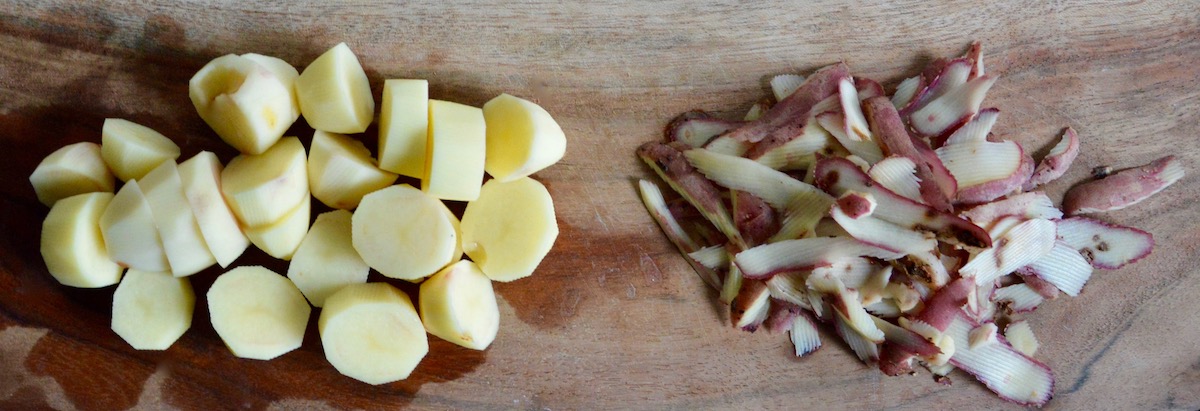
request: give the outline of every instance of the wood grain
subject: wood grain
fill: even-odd
[[[1047,190],[1055,199],[1097,165],[1139,165],[1167,153],[1177,154],[1192,172],[1178,184],[1143,204],[1102,217],[1153,232],[1159,245],[1152,256],[1124,270],[1096,272],[1081,297],[1052,300],[1030,317],[1043,346],[1037,355],[1053,367],[1059,380],[1049,409],[1200,409],[1200,327],[1193,310],[1199,297],[1200,185],[1200,2],[1186,1],[1132,2],[894,1],[869,6],[846,0],[807,2],[709,2],[605,0],[576,4],[553,1],[480,1],[329,5],[322,2],[281,2],[258,6],[240,2],[191,2],[163,5],[120,0],[86,5],[62,1],[0,3],[0,313],[0,409],[142,409],[466,408],[569,409],[827,408],[844,409],[1011,408],[964,374],[954,373],[952,386],[935,385],[926,375],[889,378],[858,363],[846,347],[833,342],[809,359],[792,358],[785,336],[734,331],[711,293],[657,230],[636,197],[635,181],[651,174],[632,155],[638,144],[659,137],[664,123],[679,112],[700,107],[732,118],[766,95],[770,75],[807,70],[838,60],[890,87],[934,57],[960,53],[973,39],[984,40],[987,68],[1001,77],[986,102],[1004,111],[996,131],[1044,154],[1062,126],[1077,128],[1084,142],[1077,166]],[[225,53],[272,53],[301,68],[327,48],[344,40],[358,53],[378,97],[383,78],[430,78],[432,97],[479,105],[502,91],[536,99],[555,115],[570,137],[564,161],[538,175],[555,198],[562,235],[535,277],[499,286],[503,326],[496,343],[486,352],[472,352],[431,338],[431,353],[409,380],[373,388],[341,376],[325,361],[312,323],[302,348],[269,362],[236,359],[224,348],[199,304],[191,331],[166,352],[135,352],[108,329],[112,288],[86,291],[59,286],[49,277],[36,248],[45,207],[38,203],[26,178],[43,156],[67,143],[98,140],[104,117],[122,117],[156,128],[179,143],[186,156],[213,149],[226,161],[234,154],[198,118],[187,97],[187,79],[208,60]],[[237,262],[285,270],[287,265],[254,251]],[[198,293],[205,292],[218,272],[212,269],[193,277]],[[303,124],[292,131],[307,138]]]

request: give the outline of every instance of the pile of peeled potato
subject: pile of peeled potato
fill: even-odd
[[[269,360],[300,347],[312,305],[321,309],[318,325],[326,359],[342,374],[374,385],[405,379],[428,352],[427,333],[470,349],[485,350],[498,334],[499,312],[491,281],[506,282],[530,276],[559,235],[552,200],[545,186],[528,176],[561,160],[567,143],[563,131],[546,110],[532,102],[503,93],[480,108],[429,98],[427,80],[386,79],[378,119],[378,160],[357,137],[375,119],[376,111],[367,76],[352,50],[343,43],[325,52],[301,72],[281,59],[257,54],[225,55],[211,61],[190,79],[189,94],[199,115],[224,141],[242,153],[225,165],[207,150],[177,164],[182,150],[170,139],[149,128],[118,118],[103,123],[101,143],[83,142],[65,146],[46,157],[29,178],[40,200],[51,208],[43,224],[41,251],[49,272],[63,285],[85,288],[115,287],[111,329],[137,350],[165,350],[190,327],[196,298],[188,277],[216,264],[229,270],[216,279],[206,296],[213,328],[236,357]],[[276,258],[290,261],[286,276],[258,266],[233,266],[251,244]],[[386,277],[420,283],[416,307],[407,294],[384,282],[366,282],[371,268]],[[301,115],[315,131],[308,149],[298,138],[283,135]],[[311,219],[312,198],[334,209]],[[461,221],[443,202],[467,202]],[[400,175],[421,179],[420,188],[395,183]]]

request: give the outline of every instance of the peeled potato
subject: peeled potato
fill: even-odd
[[[116,284],[121,278],[123,268],[109,258],[108,252],[100,230],[100,220],[105,210],[113,200],[114,194],[105,192],[95,192],[82,194],[62,199],[55,203],[43,223],[40,245],[40,251],[51,275],[60,283],[68,286],[86,288],[97,288]]]
[[[385,81],[382,97],[382,105],[379,122],[379,168],[403,175],[418,178],[423,178],[427,146],[429,117],[428,80],[390,79]]]
[[[230,54],[212,60],[193,76],[189,83],[189,95],[199,115],[224,141],[240,151],[249,154],[260,154],[275,144],[298,118],[300,113],[294,87],[297,76],[295,68],[282,60],[273,57],[251,54],[241,56]]]
[[[130,270],[123,278],[113,295],[111,329],[134,348],[140,350],[166,350],[191,327],[195,298],[193,288],[187,278],[178,278],[166,273],[159,273]]]
[[[555,163],[563,157],[566,145],[566,138],[561,128],[545,109],[533,102],[506,94],[502,94],[483,105],[483,113],[486,121],[487,149],[485,168],[488,174],[502,182],[512,181],[530,175]]]
[[[470,201],[478,197],[483,178],[486,147],[485,139],[486,135],[484,117],[481,109],[456,103],[438,100],[429,100],[429,135],[425,168],[422,184],[422,190],[435,197],[448,200]]]
[[[387,277],[408,280],[416,280],[432,274],[461,256],[456,227],[457,221],[442,202],[408,185],[396,185],[366,195],[352,217],[352,238],[353,246],[368,265]]]
[[[422,283],[419,296],[420,312],[425,328],[428,332],[445,340],[467,348],[478,350],[486,349],[495,338],[499,327],[499,309],[490,279],[471,261],[462,260],[443,269]]]
[[[48,206],[53,206],[57,200],[79,194],[94,192],[113,192],[115,187],[114,177],[104,162],[99,145],[89,142],[81,142],[62,147],[45,157],[29,177],[39,201]]]
[[[219,179],[223,168],[215,154],[204,151],[177,166],[184,192],[206,244],[221,267],[227,267],[243,253],[250,243],[238,224],[237,220],[223,198],[219,186]]]
[[[178,277],[191,275],[215,264],[216,260],[207,247],[189,203],[184,193],[181,179],[176,164],[173,160],[164,162],[148,174],[139,182],[151,210],[170,268],[171,273]]]
[[[313,137],[308,162],[309,185],[312,195],[325,204],[333,208],[346,209],[356,208],[364,195],[390,185],[398,178],[396,174],[382,170],[377,165],[367,148],[358,140],[342,135],[317,130]]]
[[[483,186],[479,198],[467,204],[461,224],[463,250],[491,280],[506,282],[529,276],[548,253],[558,234],[558,229],[551,196],[542,184],[527,177],[510,182],[490,181]]]
[[[428,342],[425,330],[411,301],[407,295],[386,283],[366,283],[346,286],[328,298],[318,321],[322,344],[327,360],[343,375],[374,385],[389,383],[407,378],[428,352]]]
[[[375,106],[367,77],[356,56],[345,43],[340,43],[327,51],[311,63],[296,80],[296,89],[302,114],[311,127],[318,130],[340,133],[359,133],[365,131],[372,120]]]
[[[207,298],[213,327],[234,355],[241,358],[268,360],[298,348],[301,344],[311,309],[301,293],[288,279],[260,266],[244,266],[233,269],[217,278],[207,293]]]
[[[125,183],[105,209],[98,223],[110,258],[118,264],[129,268],[154,272],[166,272],[170,270],[163,245],[158,232],[150,206],[135,179]]]
[[[229,206],[244,227],[251,228],[274,224],[301,203],[303,199],[309,197],[309,191],[306,154],[303,144],[295,137],[287,137],[282,139],[268,150],[258,155],[241,154],[228,163],[221,173],[221,190]]]
[[[323,307],[326,298],[349,284],[365,283],[370,269],[353,247],[352,236],[351,213],[344,210],[335,210],[319,215],[296,251],[290,263],[287,275],[314,307]]]
[[[284,260],[290,260],[302,242],[308,230],[311,213],[311,197],[305,197],[299,205],[274,224],[246,229],[245,233],[251,243],[273,257]]]
[[[153,129],[122,119],[109,118],[105,120],[102,129],[101,155],[105,163],[120,180],[125,181],[140,179],[164,161],[173,161],[179,157],[180,149],[174,142]]]

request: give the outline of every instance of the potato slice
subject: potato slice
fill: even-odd
[[[468,203],[462,219],[463,250],[491,280],[507,282],[529,276],[548,253],[559,232],[551,196],[542,184],[528,177],[505,183],[493,179],[485,184],[478,199]]]
[[[314,307],[322,307],[327,297],[350,284],[365,283],[370,269],[352,246],[352,213],[344,210],[334,210],[318,216],[301,243],[289,265],[287,275]]]
[[[53,206],[59,199],[90,192],[113,192],[115,187],[114,177],[102,158],[100,145],[89,142],[81,142],[62,147],[45,157],[30,176],[30,181],[39,200],[47,206]]]
[[[207,247],[189,203],[183,191],[182,183],[175,161],[165,161],[139,181],[151,210],[172,274],[178,277],[191,275],[215,264],[215,258]]]
[[[330,207],[349,210],[357,207],[363,195],[391,185],[399,177],[395,174],[380,169],[368,150],[360,141],[340,134],[330,133],[318,130],[314,134],[308,160],[308,174],[310,189],[313,196]]]
[[[477,350],[486,349],[497,336],[499,325],[499,311],[491,281],[472,261],[460,260],[435,274],[421,284],[419,298],[420,312],[425,328],[428,332],[445,340],[464,347]]]
[[[116,284],[121,278],[123,268],[109,258],[108,252],[100,230],[100,218],[115,197],[112,193],[102,192],[80,194],[65,198],[55,203],[43,223],[40,245],[40,251],[50,274],[60,283],[68,286],[86,288],[97,288]]]
[[[250,244],[221,193],[219,185],[219,180],[223,167],[213,152],[204,151],[177,166],[184,192],[206,244],[221,267],[227,267],[242,254]]]
[[[428,137],[429,113],[428,80],[390,79],[385,81],[382,97],[382,106],[379,121],[379,168],[395,173],[416,178],[423,178]]]
[[[274,224],[246,229],[245,233],[251,243],[271,256],[283,260],[290,260],[300,245],[308,231],[311,213],[311,197],[305,197],[299,205]]]
[[[321,340],[327,360],[342,374],[375,386],[407,378],[428,352],[428,340],[420,319],[409,297],[387,283],[366,283],[346,286],[328,298],[318,323]]]
[[[441,201],[408,185],[396,185],[366,195],[352,217],[352,244],[368,265],[387,277],[408,280],[415,280],[428,276],[461,257],[458,230],[458,222]]]
[[[188,279],[175,277],[168,273],[160,273],[130,270],[125,275],[113,295],[111,329],[134,348],[140,350],[165,350],[181,337],[191,326],[195,300],[194,291]]]
[[[345,43],[339,43],[312,62],[297,79],[296,88],[301,112],[308,123],[314,129],[338,133],[359,133],[365,131],[372,120],[375,106],[368,79],[358,59]]]
[[[298,75],[296,69],[289,64],[277,58],[255,54],[237,55],[230,54],[213,59],[194,75],[189,82],[189,96],[201,118],[226,142],[243,153],[259,155],[275,144],[298,118],[300,113],[294,86]]]
[[[228,204],[244,228],[250,228],[266,226],[280,221],[287,213],[296,208],[309,193],[306,153],[300,141],[294,137],[286,137],[260,155],[243,154],[236,157],[221,171],[221,190]]]
[[[113,261],[122,266],[145,271],[160,272],[170,271],[164,248],[158,232],[150,206],[136,180],[130,180],[120,189],[105,209],[99,221],[100,229],[109,255]]]
[[[124,119],[109,118],[105,120],[102,129],[101,156],[116,177],[123,181],[140,179],[164,161],[177,159],[180,155],[180,148],[171,140],[154,130]]]
[[[229,271],[217,278],[207,293],[207,299],[213,327],[233,354],[241,358],[268,360],[298,348],[301,344],[311,309],[299,290],[286,278],[260,266],[242,266]]]
[[[506,94],[502,94],[483,105],[483,112],[486,122],[486,142],[487,149],[485,167],[488,174],[502,182],[512,181],[530,175],[559,161],[565,153],[566,137],[559,125],[544,108],[530,101]]]
[[[456,103],[438,100],[429,100],[429,137],[425,167],[422,180],[422,190],[435,197],[448,200],[471,201],[478,197],[484,174],[486,149],[486,141],[485,118],[481,109]]]

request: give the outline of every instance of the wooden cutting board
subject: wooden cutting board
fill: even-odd
[[[808,358],[795,359],[785,335],[734,331],[722,306],[655,227],[636,196],[636,181],[651,174],[633,155],[638,144],[660,138],[664,122],[683,111],[700,108],[732,119],[768,93],[765,82],[775,73],[802,72],[839,60],[890,88],[937,56],[959,55],[972,40],[984,41],[987,70],[1001,76],[985,102],[1004,111],[996,131],[1042,155],[1065,125],[1078,129],[1084,146],[1073,170],[1046,190],[1055,199],[1097,165],[1135,166],[1169,153],[1180,157],[1191,173],[1169,190],[1133,208],[1105,214],[1101,218],[1153,232],[1158,245],[1151,257],[1120,271],[1097,271],[1079,298],[1059,297],[1028,317],[1043,345],[1038,354],[1058,375],[1052,409],[1200,409],[1200,324],[1194,311],[1200,295],[1200,206],[1200,3],[1190,1],[1120,3],[976,1],[962,2],[893,1],[871,7],[853,2],[709,2],[605,0],[575,6],[558,1],[327,5],[323,2],[286,2],[262,7],[216,1],[156,6],[127,0],[92,6],[58,1],[0,3],[0,409],[315,409],[328,408],[677,409],[884,409],[1011,408],[961,371],[952,374],[953,386],[936,385],[927,374],[890,378],[859,363],[831,332],[825,334],[826,347]],[[377,95],[385,78],[427,78],[432,97],[479,105],[502,92],[536,99],[558,119],[570,139],[565,159],[537,175],[555,197],[561,235],[534,277],[498,286],[503,327],[495,344],[479,353],[431,338],[431,353],[407,381],[372,387],[341,376],[325,361],[312,319],[303,347],[270,362],[236,359],[214,333],[203,304],[198,304],[191,330],[166,352],[135,352],[109,329],[112,287],[88,291],[60,286],[48,275],[37,248],[45,207],[37,202],[27,178],[41,158],[67,143],[99,140],[103,118],[121,117],[156,128],[179,143],[186,158],[201,150],[215,150],[225,162],[235,154],[200,121],[187,96],[187,81],[207,61],[222,54],[256,52],[280,57],[301,68],[326,49],[344,40],[359,55]],[[261,264],[283,273],[287,264],[251,250],[237,264]],[[220,272],[212,268],[192,278],[200,296]],[[311,132],[301,123],[292,130],[307,141]]]

